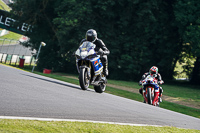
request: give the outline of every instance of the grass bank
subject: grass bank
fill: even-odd
[[[16,44],[16,41],[20,39],[22,36],[22,35],[9,31],[9,32],[10,33],[0,37],[0,45],[1,45],[4,44],[2,45],[12,44]]]
[[[181,98],[187,100],[189,99],[200,103],[200,86],[194,85],[185,84],[181,84],[181,82],[175,82],[171,83],[165,82],[162,86],[164,91],[163,94],[169,96]],[[123,86],[131,88],[139,88],[142,86],[139,86],[137,82],[122,81],[110,80],[109,79],[109,83],[121,86]]]
[[[191,108],[186,106],[180,105],[175,103],[164,101],[161,104],[160,102],[160,107],[163,108],[177,112],[181,113],[195,117],[200,118],[200,109]],[[105,88],[107,89],[106,92],[109,93],[123,97],[138,101],[143,102],[143,99],[141,95],[140,94],[132,93],[128,91],[118,89],[110,87]]]
[[[1,1],[3,0],[0,0],[0,8],[1,10],[10,11],[11,9],[3,2]]]
[[[107,124],[96,123],[84,122],[64,122],[46,121],[26,120],[7,120],[3,119],[1,120],[0,121],[0,132],[19,132],[24,133],[22,132],[29,133],[36,132],[41,133],[39,132],[45,133],[56,132],[60,132],[65,133],[63,132],[70,133],[134,133],[153,133],[157,132],[166,133],[170,133],[174,132],[179,133],[200,133],[200,130],[184,129],[177,128],[173,127],[163,127],[143,126],[131,126],[127,125]]]

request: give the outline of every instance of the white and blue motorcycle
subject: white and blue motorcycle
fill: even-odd
[[[86,41],[82,43],[75,53],[77,70],[78,70],[79,74],[79,80],[80,86],[83,90],[87,90],[90,84],[94,86],[94,90],[98,93],[101,93],[105,91],[107,82],[106,78],[103,74],[103,66],[100,59],[100,55],[97,55],[97,53],[95,50],[96,45],[91,42],[87,41]]]

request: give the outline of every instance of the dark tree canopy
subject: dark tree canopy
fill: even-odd
[[[151,66],[158,66],[159,71],[164,79],[172,79],[174,74],[174,69],[178,60],[180,61],[184,58],[200,58],[200,45],[199,41],[200,29],[199,25],[200,21],[198,14],[200,14],[199,10],[200,4],[195,0],[190,0],[189,2],[186,0],[165,0],[161,1],[149,0],[120,0],[116,1],[110,0],[90,0],[86,1],[78,0],[23,0],[15,0],[15,2],[12,6],[13,11],[22,11],[23,14],[20,20],[30,23],[34,26],[33,32],[26,35],[31,38],[29,43],[25,44],[37,49],[41,41],[46,42],[47,47],[42,50],[38,64],[39,69],[47,67],[54,68],[55,71],[72,72],[76,72],[75,60],[72,56],[72,54],[78,47],[81,40],[85,37],[85,33],[87,30],[92,28],[96,30],[98,34],[98,38],[102,39],[112,54],[108,55],[109,63],[110,78],[114,78],[126,80],[138,80],[144,72],[148,71]],[[199,72],[200,64],[198,66],[199,60],[196,60],[194,70]],[[191,74],[192,67],[190,67],[189,74]],[[198,77],[200,75],[191,75]],[[187,66],[192,65],[188,63]]]

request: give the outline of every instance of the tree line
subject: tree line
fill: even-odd
[[[110,51],[110,55],[108,56],[110,77],[108,78],[126,80],[136,80],[140,79],[142,74],[148,71],[150,67],[154,65],[158,67],[163,79],[173,79],[173,76],[178,73],[174,70],[178,61],[185,64],[183,68],[193,83],[197,83],[200,79],[200,16],[200,3],[196,0],[164,0],[160,1],[150,0],[119,0],[115,1],[111,0],[86,0],[88,1],[76,0],[15,0],[15,3],[10,5],[12,8],[12,12],[17,11],[23,12],[23,15],[17,20],[34,25],[33,33],[25,33],[30,38],[29,42],[22,44],[37,50],[42,40],[48,45],[42,49],[38,62],[39,71],[45,68],[52,68],[56,71],[72,73],[76,73],[75,58],[71,55],[78,47],[81,40],[85,38],[85,34],[88,29],[96,29],[99,38],[102,39]]]

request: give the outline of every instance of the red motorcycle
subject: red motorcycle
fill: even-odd
[[[146,103],[156,106],[159,106],[159,88],[157,79],[154,76],[150,75],[148,76],[142,81],[143,91],[143,96]]]

